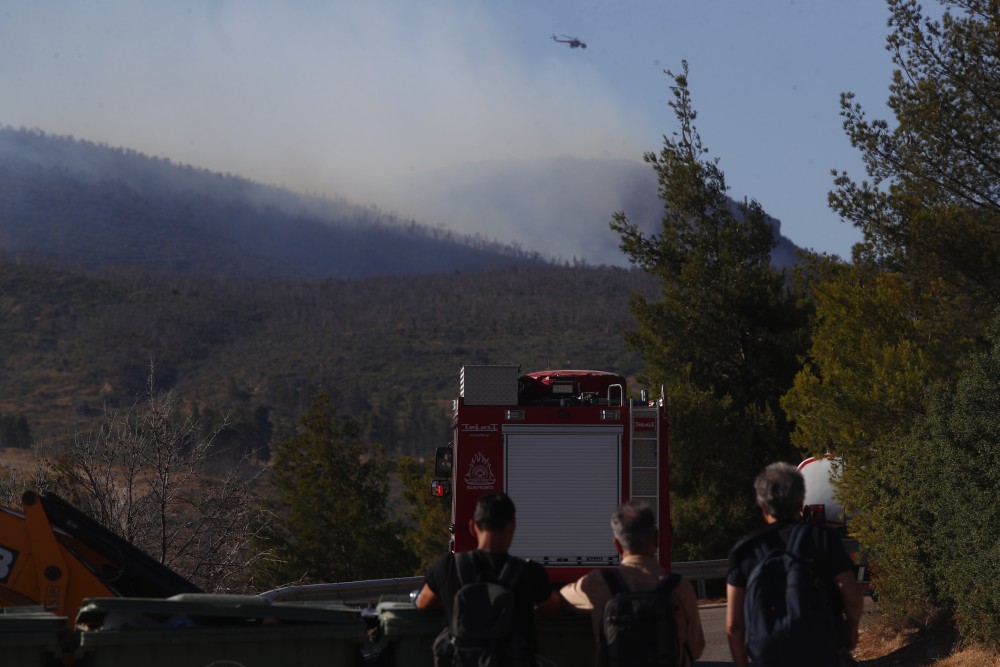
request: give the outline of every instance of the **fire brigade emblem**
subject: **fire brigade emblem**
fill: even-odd
[[[464,479],[469,489],[490,489],[494,487],[496,479],[492,469],[490,460],[481,452],[477,452],[471,460],[469,469]]]

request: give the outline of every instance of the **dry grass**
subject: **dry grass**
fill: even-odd
[[[852,654],[858,662],[873,660],[886,656],[906,646],[913,638],[913,633],[903,631],[890,627],[879,618],[869,619],[870,614],[865,614],[862,626],[859,631],[859,639],[857,647]]]
[[[0,462],[3,466],[16,468],[22,470],[31,470],[36,462],[33,450],[27,449],[4,448],[0,450]]]
[[[994,667],[1000,665],[1000,653],[989,649],[973,647],[968,649],[961,650],[942,660],[933,663],[932,667]]]
[[[903,649],[916,649],[918,644],[923,645],[930,651],[938,651],[937,656],[946,652],[954,639],[952,635],[935,630],[920,632],[913,630],[904,630],[887,623],[874,614],[866,614],[859,635],[859,643],[853,654],[859,663],[875,666],[898,667],[1000,667],[1000,652],[989,648],[974,646],[958,649],[946,657],[938,659],[922,659],[925,654],[923,650],[911,651]]]

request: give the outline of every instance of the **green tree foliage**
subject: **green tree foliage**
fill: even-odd
[[[437,440],[443,441],[449,436],[451,429],[451,415],[438,404],[429,404],[424,396],[388,391],[382,394],[372,397],[357,408],[359,426],[361,430],[362,439],[366,442],[393,443],[388,453],[397,457],[402,454],[414,454],[420,457],[426,456],[430,450],[427,443]]]
[[[653,280],[642,271],[609,267],[562,267],[311,282],[260,282],[122,271],[100,274],[49,270],[0,258],[0,367],[0,413],[26,415],[33,440],[43,445],[66,433],[98,425],[105,405],[126,406],[142,391],[146,359],[157,359],[159,388],[174,389],[199,408],[207,424],[219,423],[225,415],[229,426],[263,460],[264,448],[295,434],[312,396],[321,391],[329,393],[342,413],[359,419],[363,440],[382,443],[389,454],[421,455],[431,443],[447,438],[456,375],[463,364],[515,361],[530,370],[558,367],[606,368],[631,376],[639,369],[639,355],[621,345],[621,332],[635,323],[622,296],[633,290],[652,294]],[[366,413],[382,412],[371,420]]]
[[[928,307],[911,283],[898,274],[859,260],[851,265],[829,258],[813,258],[800,276],[809,286],[816,308],[811,349],[793,387],[781,402],[794,422],[793,443],[812,454],[831,453],[846,461],[837,494],[850,517],[850,530],[865,545],[873,564],[875,584],[881,597],[880,611],[900,621],[925,618],[933,611],[931,573],[925,547],[930,541],[929,524],[910,511],[918,495],[927,489],[912,486],[914,470],[900,476],[902,452],[893,435],[905,431],[924,413],[924,388],[931,378],[943,376],[922,314]],[[918,477],[930,474],[922,462]]]
[[[398,474],[403,487],[403,498],[408,509],[408,520],[410,526],[406,532],[406,542],[419,561],[418,571],[424,572],[434,560],[448,549],[450,539],[451,507],[450,499],[439,498],[431,496],[430,491],[434,465],[433,460],[421,459],[404,456],[399,461]]]
[[[986,329],[1000,298],[1000,50],[1000,27],[996,3],[988,0],[942,0],[945,12],[939,20],[928,18],[912,0],[887,0],[890,12],[888,48],[896,65],[887,100],[895,121],[870,120],[852,93],[844,93],[841,104],[845,130],[865,161],[867,180],[858,182],[845,172],[835,172],[835,187],[829,204],[864,233],[864,241],[855,248],[853,267],[826,260],[813,265],[809,284],[817,305],[816,327],[807,363],[784,405],[797,424],[795,442],[812,452],[827,451],[844,456],[846,463],[841,497],[854,529],[872,556],[883,610],[894,612],[899,619],[924,617],[935,609],[950,609],[968,637],[987,636],[966,621],[994,613],[965,607],[948,570],[965,568],[966,553],[943,535],[954,530],[944,525],[962,515],[959,499],[947,487],[967,484],[956,464],[956,428],[949,394],[959,373],[987,347]],[[989,586],[981,582],[984,605],[991,605]]]
[[[358,427],[353,419],[336,415],[328,396],[321,394],[313,398],[310,409],[301,419],[302,429],[299,434],[281,442],[277,447],[272,470],[272,479],[277,492],[277,504],[284,512],[283,529],[279,538],[279,551],[283,562],[276,575],[288,581],[337,582],[414,575],[416,560],[403,541],[403,526],[390,518],[387,507],[390,466],[380,447],[366,448],[358,438]]]
[[[30,428],[25,415],[4,414],[0,416],[0,448],[12,447],[13,448],[30,448],[32,444],[32,438]]]
[[[863,502],[872,510],[855,519],[864,528],[876,521],[881,535],[870,549],[881,591],[886,591],[881,603],[901,618],[938,609],[950,612],[965,639],[1000,645],[1000,585],[994,576],[999,556],[995,532],[1000,518],[1000,507],[995,499],[1000,479],[1000,323],[994,322],[993,347],[989,352],[974,356],[954,384],[934,390],[929,398],[926,416],[918,418],[911,428],[882,438],[878,446],[891,455],[875,457],[868,467],[873,483],[865,488]]]
[[[861,261],[850,265],[831,258],[814,257],[801,272],[800,279],[808,286],[816,307],[811,349],[792,389],[781,402],[796,425],[792,440],[799,448],[813,454],[831,453],[853,463],[855,459],[865,460],[877,438],[909,422],[923,411],[922,396],[926,383],[944,375],[942,345],[930,321],[923,316],[934,304],[898,273],[886,271]],[[846,477],[851,477],[854,466],[848,466]]]
[[[796,460],[789,438],[789,426],[779,402],[798,368],[797,355],[805,350],[807,310],[790,288],[783,273],[771,268],[770,253],[776,244],[774,230],[763,208],[754,200],[734,207],[717,160],[710,159],[694,124],[696,116],[688,86],[688,70],[685,62],[681,74],[672,76],[673,107],[679,126],[658,155],[650,152],[643,157],[656,171],[665,208],[660,233],[647,235],[621,213],[616,213],[610,226],[621,235],[621,247],[631,261],[658,279],[660,292],[656,301],[635,295],[630,303],[639,327],[627,335],[628,344],[642,353],[646,368],[644,380],[654,386],[664,382],[668,388],[671,435],[671,484],[676,558],[722,557],[740,532],[746,530],[757,514],[750,493],[752,477],[770,460]]]
[[[943,307],[947,289],[923,291],[899,273],[883,269],[859,259],[851,266],[829,258],[817,258],[805,272],[817,308],[812,348],[793,388],[781,402],[796,425],[792,442],[812,454],[831,453],[846,461],[837,495],[851,518],[850,529],[872,555],[877,573],[873,581],[881,596],[883,612],[901,621],[925,619],[934,605],[928,563],[921,551],[933,536],[928,533],[926,521],[915,519],[909,508],[920,506],[918,495],[926,492],[926,487],[914,491],[913,480],[934,472],[901,472],[901,451],[896,439],[924,414],[925,387],[944,381],[953,367],[955,353],[947,342],[946,324],[930,316],[936,307]]]
[[[852,93],[843,94],[841,104],[845,130],[864,159],[869,180],[857,183],[845,172],[836,173],[836,189],[830,196],[831,205],[864,232],[866,251],[890,269],[901,271],[914,281],[923,276],[942,277],[955,295],[972,295],[959,304],[977,316],[960,318],[956,324],[972,325],[977,334],[1000,294],[1000,177],[1000,42],[996,3],[989,0],[942,0],[947,11],[939,22],[926,17],[914,0],[888,0],[892,30],[887,46],[897,67],[890,86],[888,104],[896,117],[892,128],[886,120],[869,120]]]

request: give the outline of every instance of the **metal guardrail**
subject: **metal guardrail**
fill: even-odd
[[[406,594],[421,587],[423,583],[423,577],[413,577],[334,583],[315,584],[283,587],[262,593],[261,596],[274,601],[341,600],[345,602],[363,605],[377,600],[381,595],[398,594]],[[728,560],[718,560],[671,563],[672,571],[682,575],[694,584],[699,598],[706,598],[705,585],[706,580],[723,579],[727,575]]]
[[[261,596],[273,601],[342,600],[346,602],[363,604],[377,600],[380,596],[390,594],[405,594],[422,586],[425,577],[413,577],[305,585],[283,587],[262,593]]]
[[[682,575],[693,583],[699,599],[705,599],[707,595],[705,582],[709,580],[724,579],[728,572],[728,559],[686,562],[678,562],[670,564],[672,571]]]

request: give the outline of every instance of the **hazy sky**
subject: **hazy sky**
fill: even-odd
[[[882,0],[198,0],[0,0],[0,123],[106,143],[304,191],[342,195],[359,203],[389,201],[394,176],[486,160],[558,156],[640,158],[675,128],[665,68],[677,71],[686,58],[701,136],[725,172],[734,198],[754,198],[783,223],[783,233],[798,245],[845,256],[860,235],[826,207],[832,167],[863,176],[861,161],[841,130],[839,93],[853,90],[872,115],[883,118],[892,61],[884,49],[887,10]],[[550,40],[552,34],[580,37],[588,48],[574,50]],[[501,239],[502,230],[482,230]]]

